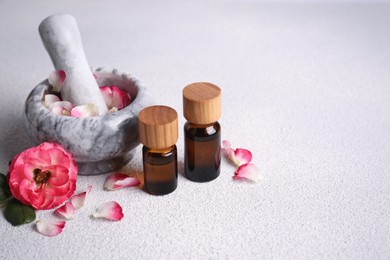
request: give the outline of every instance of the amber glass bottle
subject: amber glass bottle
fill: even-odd
[[[210,83],[202,82],[187,85],[183,90],[183,113],[187,121],[184,127],[185,137],[185,152],[184,156],[185,162],[185,176],[189,179],[196,182],[207,182],[216,179],[220,173],[220,167],[221,155],[220,151],[221,135],[221,128],[218,122],[221,112],[221,92],[220,88]]]
[[[152,106],[143,109],[139,114],[139,134],[141,143],[144,145],[143,150],[144,185],[146,193],[147,192],[154,195],[164,195],[173,192],[177,186],[177,149],[175,144],[178,137],[178,119],[177,112],[172,108],[165,106]]]

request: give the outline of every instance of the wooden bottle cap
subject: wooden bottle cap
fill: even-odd
[[[150,106],[145,108],[140,112],[138,117],[139,127],[139,137],[142,144],[148,147],[152,148],[161,149],[166,148],[172,146],[177,142],[178,136],[178,115],[176,111],[172,108],[165,106],[157,105],[159,106]]]
[[[220,118],[221,112],[221,89],[217,86],[213,84],[205,82],[200,82],[196,83],[193,83],[187,86],[183,90],[183,110],[184,116],[189,122],[197,124],[209,124],[215,122]]]

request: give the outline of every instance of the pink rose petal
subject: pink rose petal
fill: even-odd
[[[65,226],[66,221],[54,220],[55,221],[49,220],[40,220],[36,222],[37,231],[43,235],[51,237],[60,234]]]
[[[222,150],[223,152],[235,165],[240,166],[244,164],[250,163],[252,159],[252,154],[249,150],[241,148],[237,148],[236,150],[232,149],[231,146],[230,142],[226,140],[225,139],[222,143]]]
[[[48,109],[52,111],[54,107],[60,107],[68,111],[71,111],[73,107],[73,105],[68,101],[57,101],[59,102],[55,102],[49,105]]]
[[[93,217],[98,218],[104,218],[110,220],[118,221],[122,219],[124,215],[123,216],[122,208],[118,203],[114,201],[109,201],[111,202],[104,203],[93,215]]]
[[[112,191],[113,190],[121,189],[122,188],[129,187],[138,186],[140,183],[138,179],[134,178],[122,173],[114,173],[107,177],[107,178],[104,184],[104,189]]]
[[[90,192],[92,188],[92,186],[88,186],[87,190],[71,197],[70,202],[74,207],[77,210],[84,206],[86,197]]]
[[[227,140],[223,140],[222,143],[222,148],[225,149],[231,149],[231,143]]]
[[[71,116],[83,118],[88,117],[98,116],[100,114],[96,105],[91,103],[89,104],[73,107],[75,108],[71,109]]]
[[[252,154],[249,150],[241,148],[237,148],[234,152],[234,163],[238,166],[240,166],[244,164],[250,163],[252,159]]]
[[[76,211],[74,207],[70,202],[66,202],[64,205],[55,210],[54,214],[55,214],[58,216],[69,220],[74,219]]]
[[[112,108],[112,105],[111,105],[113,97],[112,91],[110,87],[108,86],[101,86],[100,89],[100,91],[104,99],[106,104],[109,109]]]
[[[253,182],[258,182],[262,180],[263,178],[259,170],[254,164],[249,163],[247,164],[241,165],[236,171],[234,176],[232,177],[236,180],[239,180],[244,179],[249,180]]]
[[[229,159],[233,161],[234,155],[234,151],[231,147],[231,145],[229,141],[225,140],[223,141],[222,142],[222,153],[229,158]]]
[[[61,99],[57,96],[52,94],[46,94],[44,98],[44,103],[46,107],[48,107],[52,104],[56,102],[59,102],[60,100]]]
[[[108,108],[110,110],[115,107],[120,110],[121,109],[125,107],[131,103],[131,97],[129,93],[125,91],[120,89],[116,86],[101,86],[100,89],[105,101]]]
[[[69,116],[71,115],[70,111],[67,110],[62,107],[53,107],[51,111],[53,113],[58,115],[62,115]]]
[[[54,91],[59,92],[60,92],[61,89],[66,77],[66,75],[65,71],[61,70],[56,70],[58,71],[53,71],[49,76],[48,80],[50,85],[53,87]]]

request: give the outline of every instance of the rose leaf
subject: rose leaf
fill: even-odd
[[[14,199],[11,199],[7,204],[4,211],[4,215],[7,221],[11,223],[14,226],[18,226],[20,225],[29,223],[35,220],[36,218],[35,210],[29,206],[25,205]]]
[[[6,179],[6,176],[2,174],[0,174],[0,203],[10,197],[11,195],[10,189],[8,183]]]

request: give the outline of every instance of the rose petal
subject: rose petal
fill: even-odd
[[[259,170],[254,164],[249,163],[247,164],[241,165],[236,171],[234,176],[232,177],[236,180],[244,179],[249,180],[253,182],[258,182],[262,180],[263,178]]]
[[[52,85],[55,92],[60,92],[62,86],[65,80],[66,76],[66,75],[65,71],[61,70],[56,70],[58,71],[53,71],[49,76],[48,80],[50,85]]]
[[[113,95],[111,88],[112,87],[106,86],[102,86],[101,88],[100,86],[100,91],[105,101],[106,105],[109,109],[113,107],[111,105],[112,101]]]
[[[92,186],[88,186],[87,190],[76,195],[73,195],[70,200],[71,203],[74,207],[77,210],[84,206],[86,197],[90,192],[92,188]]]
[[[64,205],[56,209],[54,213],[55,214],[58,216],[62,217],[69,220],[74,219],[76,211],[74,207],[70,202],[66,202]]]
[[[24,204],[30,205],[34,207],[35,209],[35,203],[39,205],[40,204],[44,202],[45,197],[43,193],[36,193],[34,192],[35,188],[35,184],[27,179],[23,179],[19,184],[18,187],[19,195],[14,197]],[[10,183],[11,185],[15,183]],[[29,202],[32,201],[33,203]]]
[[[140,183],[138,179],[134,178],[122,173],[114,173],[107,177],[107,178],[104,184],[104,189],[112,191],[113,190],[115,190],[127,187],[138,186]]]
[[[59,102],[55,102],[49,105],[51,106],[48,107],[52,112],[53,108],[57,107],[61,107],[66,110],[69,111],[71,111],[73,107],[73,105],[68,101],[57,101]]]
[[[252,154],[249,150],[241,148],[237,148],[236,150],[232,149],[231,146],[230,142],[226,140],[225,139],[222,143],[222,150],[223,154],[229,158],[235,165],[240,166],[244,164],[250,163],[252,159]]]
[[[109,109],[109,113],[117,112],[118,110],[118,108],[116,107],[112,107],[114,108]]]
[[[244,164],[250,163],[252,159],[252,154],[249,150],[241,148],[237,148],[234,152],[234,163],[238,166],[240,166]]]
[[[53,113],[59,115],[70,116],[70,112],[62,107],[53,107],[51,111]]]
[[[50,237],[55,236],[61,233],[64,227],[66,222],[65,221],[55,220],[54,221],[50,220],[40,220],[36,222],[37,231],[43,235],[48,236]]]
[[[48,107],[52,104],[56,102],[59,102],[60,100],[61,99],[57,96],[52,94],[46,94],[44,98],[44,103],[46,107]]]
[[[97,106],[94,104],[89,103],[89,104],[78,106],[77,106],[72,109],[71,110],[71,116],[83,118],[88,117],[98,116],[99,114],[99,112]]]
[[[121,109],[125,107],[131,103],[131,97],[129,93],[125,91],[120,89],[116,86],[112,86],[113,95],[112,106],[112,107],[116,107],[119,109]]]
[[[118,203],[114,201],[104,203],[101,207],[100,205],[99,209],[93,214],[93,217],[98,218],[103,218],[111,220],[118,221],[122,219],[124,215],[123,216],[122,208]]]
[[[23,152],[26,155],[24,159],[26,162],[28,161],[32,162],[33,160],[35,165],[36,163],[36,167],[40,167],[46,165],[48,165],[50,161],[50,154],[49,154],[44,146],[46,142],[39,145],[39,146],[28,149]]]
[[[229,148],[231,148],[231,143],[227,140],[223,140],[222,142],[222,146],[224,149]]]
[[[58,149],[48,148],[47,151],[49,153],[50,159],[50,164],[53,165],[62,165],[66,167],[69,167],[71,164],[71,158],[65,156],[66,151]]]
[[[123,90],[116,86],[104,86],[100,87],[101,94],[103,95],[106,105],[108,108],[110,110],[115,107],[120,110],[121,109],[127,106],[131,103],[131,97],[129,93]]]
[[[42,171],[47,171],[51,172],[51,175],[48,181],[46,182],[48,183],[50,187],[47,187],[47,189],[52,188],[56,189],[60,187],[57,186],[62,186],[68,183],[69,183],[70,176],[69,176],[67,168],[61,165],[52,165],[42,168]]]
[[[234,155],[234,151],[231,147],[231,145],[229,141],[225,140],[223,141],[222,142],[222,153],[229,158],[229,159],[233,161]]]

